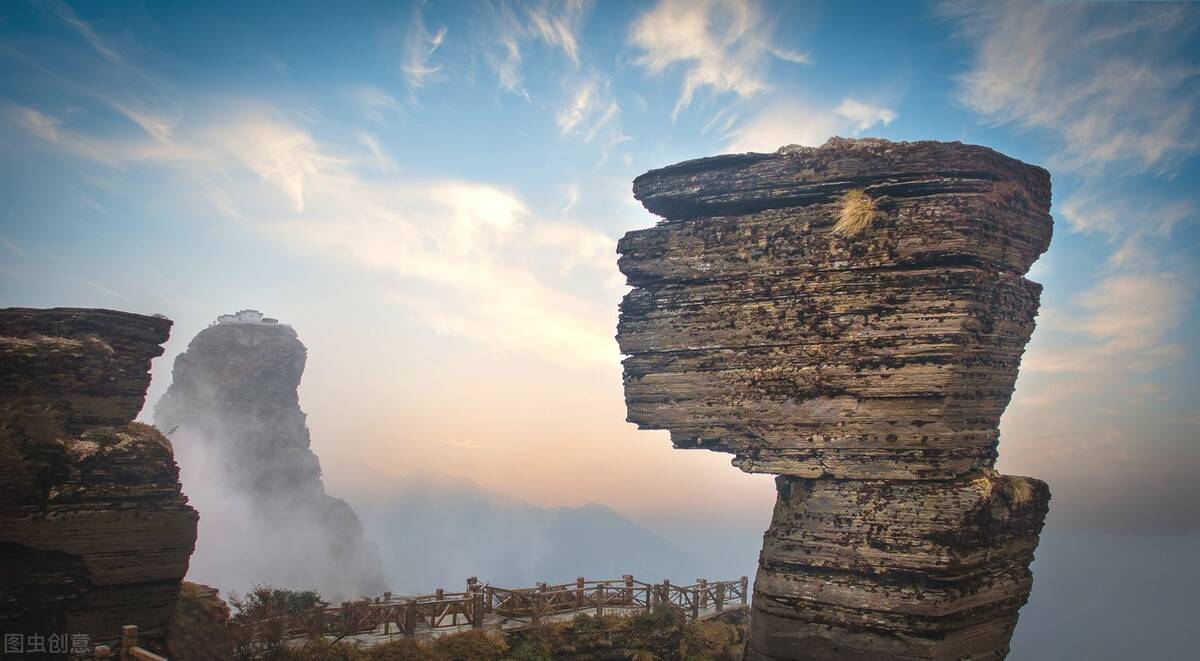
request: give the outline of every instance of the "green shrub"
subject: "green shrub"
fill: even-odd
[[[230,594],[229,601],[236,612],[232,618],[235,623],[251,622],[284,615],[293,615],[315,608],[328,605],[314,589],[301,591],[275,588],[267,585],[257,585],[243,596],[235,592]]]

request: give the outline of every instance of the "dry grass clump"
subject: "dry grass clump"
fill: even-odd
[[[993,469],[987,469],[981,476],[972,480],[972,485],[979,491],[985,500],[990,500],[998,495],[1003,497],[1011,506],[1022,506],[1033,501],[1036,491],[1028,478],[1001,475]]]
[[[1018,506],[1026,504],[1032,501],[1035,493],[1031,484],[1028,480],[1017,477],[1010,477],[1005,479],[1002,488],[1005,495],[1011,504]]]
[[[841,207],[837,221],[832,231],[835,236],[851,236],[859,234],[868,227],[878,214],[875,201],[868,196],[862,188],[849,190],[841,196],[840,201]]]

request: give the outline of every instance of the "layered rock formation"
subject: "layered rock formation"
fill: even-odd
[[[998,423],[1013,391],[1021,354],[1033,330],[1041,286],[1022,277],[1051,240],[1049,175],[1045,171],[981,147],[950,143],[834,139],[819,148],[786,147],[773,154],[730,155],[694,160],[646,173],[634,181],[634,196],[665,221],[652,228],[630,232],[619,242],[620,267],[633,288],[622,304],[617,338],[623,353],[628,417],[642,428],[670,430],[675,446],[729,451],[745,471],[778,474],[778,503],[760,558],[748,655],[750,659],[1000,659],[1032,583],[1029,568],[1050,495],[1041,481],[995,474]],[[840,216],[859,214],[865,228],[835,225]]]
[[[119,638],[122,625],[134,624],[151,640],[160,635],[174,607],[196,538],[197,514],[182,494],[170,443],[153,427],[132,422],[144,403],[152,358],[161,355],[171,326],[170,320],[103,309],[0,309],[0,626],[5,632],[42,635],[85,634],[94,642]]]
[[[257,583],[289,588],[316,589],[329,599],[381,594],[387,590],[377,551],[365,541],[360,520],[345,502],[326,494],[297,392],[306,361],[306,350],[291,327],[248,311],[228,316],[199,333],[174,363],[172,384],[155,409],[155,423],[170,433],[188,491],[202,513],[200,537],[189,578],[232,590],[245,590]]]

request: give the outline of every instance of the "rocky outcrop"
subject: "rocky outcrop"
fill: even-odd
[[[669,430],[675,446],[729,451],[745,471],[777,474],[779,500],[760,558],[748,659],[1000,659],[1031,585],[1029,567],[1050,496],[1043,482],[995,474],[999,422],[1013,391],[1021,355],[1033,330],[1041,286],[1022,277],[1051,240],[1049,174],[983,147],[949,143],[834,139],[819,148],[786,147],[773,154],[746,154],[699,159],[648,172],[634,181],[634,196],[664,220],[656,227],[630,232],[619,243],[620,268],[634,289],[623,300],[617,338],[623,353],[628,419],[643,428]],[[862,226],[837,221],[857,214]]]
[[[246,310],[202,330],[175,360],[172,385],[156,407],[155,422],[161,429],[170,430],[186,486],[197,507],[204,513],[190,578],[231,590],[243,591],[258,583],[290,588],[317,589],[329,599],[381,594],[386,588],[377,551],[365,541],[360,520],[346,503],[326,494],[317,457],[311,450],[305,414],[299,406],[298,389],[308,352],[291,327]]]
[[[161,354],[172,323],[167,319],[113,311],[63,308],[46,310],[0,309],[0,623],[5,632],[32,634],[84,634],[93,642],[119,638],[121,626],[134,623],[151,640],[160,635],[173,610],[196,538],[197,515],[182,493],[169,441],[153,427],[133,422],[144,402],[151,360]]]
[[[235,643],[238,633],[230,624],[230,608],[220,597],[217,589],[184,580],[176,607],[167,627],[167,657],[184,661],[225,661],[238,658],[235,652]]]

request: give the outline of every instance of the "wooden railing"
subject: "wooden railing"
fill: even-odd
[[[543,583],[527,588],[504,588],[481,583],[475,578],[468,579],[464,592],[448,592],[440,588],[433,593],[396,598],[389,592],[377,598],[344,603],[340,606],[319,608],[303,613],[267,619],[249,625],[251,637],[279,636],[289,638],[317,635],[341,637],[375,632],[413,636],[420,630],[437,630],[463,627],[517,629],[541,624],[545,618],[568,613],[592,612],[600,616],[607,611],[649,611],[660,604],[681,608],[688,618],[695,619],[748,605],[748,578],[711,582],[701,578],[693,585],[678,586],[664,580],[660,583],[647,583],[626,575],[619,579],[590,580],[582,577],[571,583],[550,585]]]
[[[419,630],[435,631],[461,627],[519,629],[541,624],[546,618],[571,613],[594,612],[597,616],[610,612],[650,611],[662,605],[680,608],[689,620],[718,615],[727,610],[747,608],[749,595],[747,576],[736,580],[711,582],[699,578],[693,585],[677,586],[665,580],[660,583],[646,583],[627,574],[619,579],[589,580],[581,577],[570,583],[510,589],[481,584],[474,578],[469,578],[464,592],[447,592],[440,588],[433,593],[406,597],[394,597],[389,592],[378,598],[344,603],[337,607],[321,607],[302,613],[266,619],[247,625],[251,638],[294,638],[314,635],[344,637],[349,635],[377,633],[415,636]],[[163,657],[139,647],[137,626],[128,625],[123,628],[119,661],[168,661]],[[93,657],[99,660],[112,660],[112,650],[107,646],[96,646]]]
[[[138,628],[134,625],[127,625],[122,627],[122,636],[120,652],[118,657],[120,661],[167,661],[166,658],[138,646]],[[95,646],[93,651],[95,660],[104,660],[112,658],[112,649],[105,645]]]

